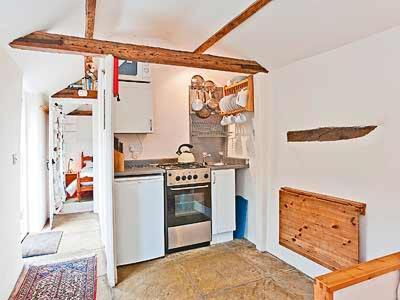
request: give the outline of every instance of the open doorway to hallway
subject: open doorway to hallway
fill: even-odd
[[[63,232],[59,242],[58,251],[53,254],[29,257],[23,259],[25,265],[39,265],[54,264],[88,258],[95,256],[97,263],[97,282],[96,293],[99,299],[112,299],[111,290],[108,284],[106,273],[106,258],[104,250],[104,246],[101,240],[101,236],[98,215],[91,212],[76,213],[57,215],[55,216],[52,229],[50,229],[49,224],[43,229],[42,233],[57,232]]]
[[[105,299],[111,299],[111,293],[106,274],[106,260],[100,231],[99,218],[95,212],[94,182],[94,174],[93,169],[96,162],[97,132],[96,127],[98,123],[93,116],[93,109],[97,105],[94,100],[58,99],[50,99],[47,114],[40,110],[40,105],[35,104],[39,114],[46,116],[39,123],[45,128],[44,135],[37,136],[28,125],[32,113],[22,112],[22,125],[26,131],[21,130],[25,138],[21,146],[23,162],[26,168],[21,174],[21,181],[26,182],[28,187],[30,176],[45,184],[47,197],[42,198],[46,203],[44,213],[48,222],[34,230],[28,228],[24,231],[24,221],[30,222],[29,216],[21,219],[21,235],[25,232],[22,242],[23,262],[27,271],[38,266],[42,268],[47,265],[55,266],[59,264],[64,265],[76,261],[94,260],[97,285],[97,295],[101,295]],[[46,160],[40,160],[46,171],[44,175],[40,172],[34,173],[32,168],[39,160],[34,161],[31,156],[32,149],[38,148],[38,142],[49,163],[46,169]],[[30,214],[30,210],[34,203],[28,188],[21,197],[21,213],[26,210]],[[32,143],[35,138],[37,143]],[[76,176],[71,179],[71,175]]]
[[[59,221],[53,224],[54,215],[69,214],[77,215],[94,211],[94,178],[93,165],[96,161],[94,148],[96,147],[95,121],[92,115],[95,99],[54,99],[50,98],[47,111],[40,110],[40,106],[45,103],[46,99],[39,95],[25,93],[21,117],[21,187],[20,233],[22,244],[23,258],[57,254],[64,234],[63,230],[57,229],[52,225],[59,225]],[[73,219],[66,217],[62,219],[63,224],[70,221],[74,224]]]

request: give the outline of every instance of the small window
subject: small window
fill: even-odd
[[[137,62],[129,61],[123,61],[123,62],[119,67],[119,73],[120,75],[124,75],[137,76],[138,74],[138,64]]]

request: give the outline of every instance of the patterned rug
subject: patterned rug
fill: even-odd
[[[66,262],[44,265],[32,265],[26,267],[10,299],[15,300],[29,300],[44,299],[48,300],[52,299],[63,300],[92,300],[96,299],[97,272],[96,268],[97,264],[96,256],[85,258]]]

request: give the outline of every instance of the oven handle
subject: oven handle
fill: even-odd
[[[170,188],[171,191],[180,191],[184,190],[199,189],[207,188],[210,186],[206,185],[202,185],[202,186],[185,187],[177,188]]]

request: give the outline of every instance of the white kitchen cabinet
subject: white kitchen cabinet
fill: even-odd
[[[149,176],[125,178],[116,178],[114,182],[114,197],[115,209],[114,213],[116,246],[116,259],[117,266],[135,263],[161,257],[165,255],[164,228],[164,192],[163,175],[158,176]]]
[[[232,240],[233,231],[236,230],[235,213],[235,169],[226,169],[222,170],[212,170],[212,227],[213,241],[216,242],[225,241],[227,238]]]
[[[145,83],[127,82],[119,81],[119,93],[120,101],[114,100],[112,109],[113,111],[113,128],[115,133],[153,133],[153,108],[152,87],[151,83]]]

